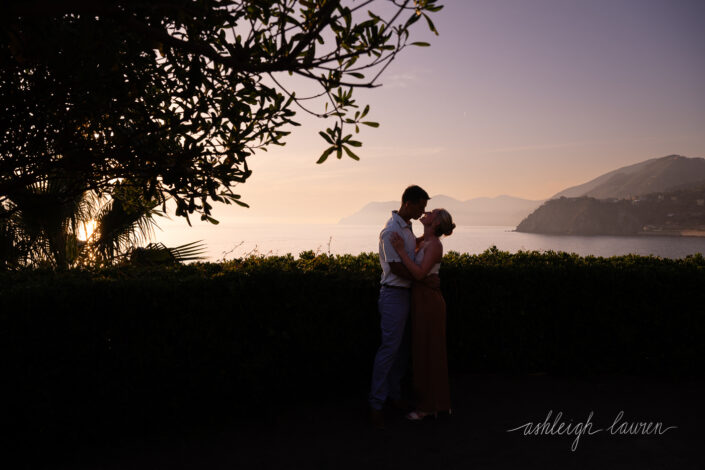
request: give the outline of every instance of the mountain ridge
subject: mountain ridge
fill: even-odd
[[[658,192],[666,192],[690,186],[696,186],[705,181],[705,158],[697,157],[689,157],[673,154],[668,156],[649,159],[639,163],[622,167],[599,176],[585,183],[564,189],[548,199],[554,199],[562,197],[592,197],[598,199],[623,199]]]
[[[464,200],[459,200],[447,195],[440,194],[431,197],[428,204],[428,209],[442,207],[448,210],[454,218],[454,222],[458,225],[480,226],[484,225],[515,226],[525,217],[544,202],[543,200],[532,200],[503,195],[492,197],[481,197]],[[341,219],[338,223],[344,225],[362,225],[383,224],[388,218],[392,210],[398,209],[401,201],[374,201],[366,204],[357,212]]]

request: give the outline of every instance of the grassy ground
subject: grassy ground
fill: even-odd
[[[520,376],[454,373],[451,377],[453,416],[420,422],[406,422],[401,414],[389,412],[385,431],[373,430],[367,421],[366,383],[344,396],[328,396],[322,391],[323,399],[288,404],[282,396],[283,412],[255,421],[234,422],[223,429],[184,433],[171,432],[160,436],[133,438],[126,437],[122,442],[88,448],[78,443],[46,456],[46,464],[33,468],[62,469],[278,469],[445,468],[516,469],[705,469],[702,446],[705,441],[705,381],[613,376],[571,378],[542,375]],[[575,451],[570,450],[576,435],[551,435],[523,436],[522,431],[506,432],[528,422],[543,423],[549,411],[553,412],[551,424],[559,411],[565,425],[585,422],[592,410],[592,430],[605,429],[592,435],[582,434]],[[625,413],[622,422],[663,422],[663,428],[678,426],[660,435],[612,435],[608,429],[621,410]]]

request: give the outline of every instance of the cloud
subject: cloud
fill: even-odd
[[[369,146],[366,150],[369,156],[382,156],[386,158],[395,157],[413,157],[433,155],[439,154],[446,150],[446,148],[441,146],[425,147],[407,146]]]
[[[576,147],[594,144],[595,142],[573,142],[569,143],[555,144],[533,145],[526,146],[508,147],[484,150],[485,153],[505,153],[518,152],[530,150],[541,150],[559,148]]]
[[[383,88],[389,89],[392,88],[406,88],[419,80],[419,77],[414,73],[401,73],[397,74],[393,74],[386,76],[384,76],[382,80]]]

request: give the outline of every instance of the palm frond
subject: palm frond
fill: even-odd
[[[143,266],[170,265],[176,263],[183,263],[189,261],[193,261],[204,260],[207,247],[201,240],[174,247],[166,247],[162,242],[150,243],[146,247],[134,248],[130,254],[129,259],[132,264]]]
[[[154,228],[158,226],[152,216],[160,213],[155,208],[159,203],[155,201],[144,203],[136,208],[128,209],[122,200],[114,198],[104,205],[98,213],[96,217],[97,224],[94,238],[92,242],[98,252],[104,257],[111,258],[118,254],[127,252],[133,246],[143,244],[154,237]]]
[[[28,257],[36,261],[64,268],[71,266],[80,254],[82,248],[75,238],[78,226],[86,215],[89,204],[86,198],[87,192],[78,190],[82,182],[78,177],[47,175],[46,179],[38,181],[5,196],[17,209],[13,218],[18,230],[17,234],[18,238],[25,241],[24,251]]]
[[[180,262],[197,261],[206,259],[207,246],[200,240],[181,245],[167,248],[175,257]]]

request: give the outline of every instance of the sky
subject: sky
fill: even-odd
[[[580,184],[619,167],[672,154],[705,158],[705,19],[705,2],[698,0],[444,0],[444,10],[431,16],[440,34],[435,37],[421,21],[411,39],[431,42],[431,47],[412,47],[403,51],[381,76],[382,87],[355,91],[358,102],[371,104],[369,119],[380,123],[379,129],[361,128],[359,160],[329,158],[322,166],[315,163],[325,146],[318,133],[329,123],[298,113],[302,127],[294,128],[285,145],[248,158],[253,175],[234,189],[251,208],[216,204],[214,218],[231,223],[335,223],[372,201],[399,200],[406,185],[419,184],[431,195],[445,194],[460,200],[507,195],[536,200],[545,199],[567,187]],[[159,223],[163,228],[186,227],[185,220]]]

